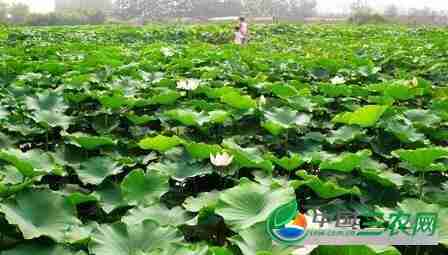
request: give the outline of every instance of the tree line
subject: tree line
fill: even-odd
[[[114,6],[115,14],[124,19],[129,18],[142,17],[151,20],[157,20],[176,17],[195,17],[199,18],[203,17],[208,18],[213,17],[236,16],[242,15],[249,16],[267,16],[286,17],[300,19],[311,16],[316,15],[317,0],[153,0],[149,1],[145,0],[116,0]]]
[[[4,0],[0,0],[0,24],[29,25],[67,25],[102,24],[108,21],[131,21],[146,22],[172,20],[179,18],[205,19],[215,17],[240,16],[264,17],[268,16],[283,20],[303,20],[308,17],[318,16],[317,11],[317,0],[115,0],[111,9],[104,10],[98,9],[75,9],[44,14],[31,13],[29,7],[23,3],[6,4]],[[448,12],[436,11],[429,8],[417,9],[410,9],[406,14],[394,4],[389,5],[383,12],[379,13],[370,7],[367,0],[352,0],[352,4],[344,17],[348,17],[350,21],[357,24],[389,22],[439,24],[448,24]]]
[[[80,10],[72,12],[64,12],[60,13],[54,12],[44,14],[38,13],[32,13],[28,5],[21,3],[8,4],[4,1],[0,0],[0,24],[25,25],[37,26],[60,25],[79,25],[90,24],[94,25],[99,24],[103,24],[106,20],[106,15],[103,11],[87,10]]]
[[[204,18],[232,16],[274,16],[280,18],[287,18],[299,20],[316,14],[317,0],[115,0],[112,10],[75,10],[42,14],[30,13],[29,7],[25,4],[19,3],[8,5],[2,0],[0,0],[0,23],[4,23],[30,25],[65,25],[88,24],[100,24],[104,22],[108,19],[119,20],[123,20],[142,19],[146,21],[154,21],[179,18],[183,17]]]

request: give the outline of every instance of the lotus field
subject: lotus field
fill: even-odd
[[[37,28],[0,28],[0,255],[229,255],[346,254],[367,255],[448,254],[448,30],[440,28],[412,28],[395,26],[303,25],[252,25],[250,43],[244,46],[232,45],[232,25],[150,26],[142,28],[116,26]],[[265,228],[267,218],[277,207],[295,199],[302,211],[318,209],[329,214],[342,209],[362,215],[365,211],[390,212],[395,210],[437,212],[439,216],[439,245],[425,247],[323,246],[298,249],[274,245]],[[390,224],[387,217],[375,215],[360,220],[375,220],[384,226]]]

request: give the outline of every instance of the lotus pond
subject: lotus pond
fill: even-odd
[[[273,245],[265,230],[265,223],[270,213],[283,203],[296,199],[302,211],[317,209],[330,214],[341,209],[362,214],[367,211],[420,210],[439,213],[440,245],[427,247],[322,246],[314,249],[313,254],[346,255],[448,254],[448,30],[440,28],[414,28],[383,26],[309,25],[255,25],[250,44],[242,48],[231,44],[231,26],[224,25],[151,27],[137,28],[116,26],[92,27],[24,28],[0,28],[0,255],[153,255],[157,254],[176,255],[268,255],[291,254],[291,249]],[[376,216],[375,220],[387,226],[389,218]]]

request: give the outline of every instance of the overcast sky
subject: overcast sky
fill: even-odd
[[[368,1],[372,7],[378,7],[380,10],[389,4],[394,4],[404,9],[413,8],[422,8],[426,6],[438,10],[448,10],[448,0],[368,0]],[[319,10],[326,12],[340,12],[348,8],[348,7],[353,0],[318,0]],[[54,0],[6,0],[6,2],[23,2],[29,4],[33,12],[48,12],[53,10],[54,6]]]

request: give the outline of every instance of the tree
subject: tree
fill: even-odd
[[[248,16],[272,16],[272,0],[243,0],[243,4],[244,14]]]
[[[28,5],[21,3],[15,3],[11,5],[8,12],[10,16],[10,21],[15,24],[23,24],[26,20],[30,13]]]
[[[356,0],[350,5],[351,13],[350,21],[359,24],[367,22],[373,16],[372,13],[373,12],[369,5],[367,4],[366,0]]]
[[[317,2],[316,0],[294,0],[290,2],[291,6],[291,15],[297,18],[302,19],[308,17],[314,16],[316,14]]]
[[[139,17],[144,19],[157,20],[163,19],[169,17],[179,17],[190,11],[192,7],[192,0],[116,0],[115,3],[115,12],[119,17],[124,18],[132,18]]]
[[[384,14],[386,17],[393,18],[398,16],[398,7],[396,5],[392,4],[390,5],[388,5],[385,10]]]
[[[368,5],[366,0],[355,0],[350,6],[351,11],[352,15],[367,14],[371,14],[372,10],[369,5]]]
[[[191,11],[187,14],[192,17],[218,17],[237,16],[241,15],[242,9],[243,9],[241,0],[224,0],[226,1],[218,0],[192,0],[192,6]]]

